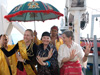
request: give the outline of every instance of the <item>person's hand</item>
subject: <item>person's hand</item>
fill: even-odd
[[[35,29],[33,33],[34,35],[33,40],[34,38],[34,43],[37,43],[37,33]]]
[[[36,56],[38,57],[36,58],[39,64],[43,66],[47,65],[45,64],[47,63],[43,62],[40,56]]]
[[[76,50],[72,50],[70,53],[70,60],[74,59],[76,55],[76,53],[75,55]]]
[[[42,58],[43,57],[37,56],[37,59],[43,61]]]
[[[35,37],[37,37],[37,33],[35,29],[33,33]]]
[[[65,57],[62,59],[62,63],[63,63],[69,60],[69,58]]]
[[[53,54],[53,50],[52,47],[48,54],[48,58],[49,60],[52,56]]]
[[[65,57],[62,59],[62,63],[69,61],[73,59],[74,59],[77,54],[75,54],[76,50],[72,50],[70,53],[70,57]]]
[[[18,60],[18,61],[23,62],[24,62],[24,60],[21,55],[18,54],[18,52],[16,52],[16,56]]]
[[[86,46],[85,53],[86,58],[90,52],[91,48],[90,42],[89,45],[87,42]]]

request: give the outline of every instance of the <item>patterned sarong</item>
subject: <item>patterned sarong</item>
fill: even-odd
[[[60,75],[82,75],[82,69],[80,64],[79,61],[74,62],[70,61],[69,61],[65,63],[64,63],[60,70]]]

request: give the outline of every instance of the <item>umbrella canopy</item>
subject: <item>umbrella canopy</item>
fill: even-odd
[[[58,18],[58,20],[60,16],[63,16],[63,14],[58,11],[55,7],[48,3],[44,3],[40,1],[33,1],[31,2],[27,2],[23,4],[21,4],[12,9],[10,13],[4,17],[6,18],[6,19],[11,22],[12,21],[25,21],[23,22],[30,21],[42,21],[54,19]]]

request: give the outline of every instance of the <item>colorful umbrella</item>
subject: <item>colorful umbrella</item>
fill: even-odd
[[[44,3],[40,1],[34,1],[30,2],[27,2],[23,4],[21,4],[12,9],[10,13],[4,17],[6,18],[6,19],[11,22],[12,21],[25,21],[23,22],[32,21],[42,21],[54,19],[58,18],[58,20],[60,16],[63,16],[63,14],[58,11],[55,7],[48,3]]]

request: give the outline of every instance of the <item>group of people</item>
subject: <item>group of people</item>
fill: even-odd
[[[38,39],[36,31],[34,33],[31,29],[27,29],[24,34],[23,40],[17,41],[19,42],[15,45],[8,45],[8,39],[6,35],[0,35],[0,75],[82,75],[82,70],[81,66],[83,65],[85,68],[87,63],[87,58],[91,48],[89,44],[86,45],[86,49],[83,51],[81,46],[78,44],[74,42],[73,37],[74,39],[73,32],[71,31],[65,31],[62,35],[62,37],[58,35],[58,28],[57,26],[53,26],[51,29],[50,33],[48,32],[43,32],[41,38],[41,40]]]

